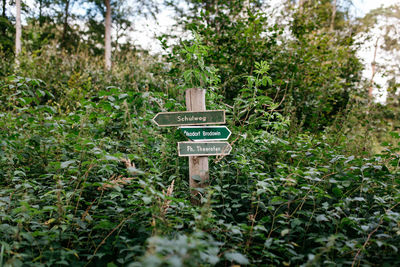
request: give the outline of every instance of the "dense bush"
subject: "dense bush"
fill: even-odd
[[[58,109],[66,99],[62,97],[55,98],[48,83],[38,79],[31,79],[13,76],[2,80],[2,104],[0,118],[0,211],[1,261],[7,266],[50,266],[54,265],[95,266],[189,266],[226,265],[232,263],[243,265],[301,265],[398,264],[399,229],[399,151],[397,143],[390,147],[383,154],[368,158],[343,155],[341,151],[344,144],[324,135],[318,137],[307,134],[289,137],[290,122],[277,111],[279,106],[266,96],[261,88],[269,83],[268,66],[264,61],[255,66],[255,76],[247,76],[247,82],[231,107],[227,107],[217,91],[210,89],[206,95],[209,109],[228,109],[227,116],[228,125],[233,133],[232,140],[233,150],[230,156],[210,160],[210,187],[204,191],[202,205],[196,207],[190,203],[186,159],[177,157],[176,143],[184,138],[173,128],[161,129],[152,124],[151,119],[157,112],[184,110],[183,103],[158,92],[140,92],[113,87],[101,88],[75,98],[76,103],[71,110]],[[73,84],[81,90],[85,90],[85,83]]]
[[[191,1],[190,9],[183,12],[181,22],[187,29],[197,31],[204,38],[204,42],[211,48],[204,57],[204,64],[214,66],[219,70],[221,77],[220,89],[228,104],[239,95],[247,74],[253,74],[254,62],[267,61],[270,66],[270,76],[274,82],[274,86],[262,86],[263,93],[281,103],[284,114],[291,117],[292,131],[307,130],[316,133],[331,125],[336,118],[351,109],[351,99],[361,79],[362,64],[356,56],[356,52],[360,44],[355,40],[356,26],[350,21],[345,19],[345,11],[338,10],[334,30],[329,30],[330,16],[330,1],[307,1],[302,12],[290,6],[282,14],[267,12],[258,7],[262,1],[255,0],[247,1],[242,0],[234,1]],[[176,78],[176,74],[184,70],[185,58],[179,57],[180,49],[192,41],[184,41],[174,47],[175,56],[166,58],[173,64],[171,75]]]

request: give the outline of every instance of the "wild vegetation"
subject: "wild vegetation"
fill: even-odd
[[[362,44],[356,37],[374,22],[368,17],[388,14],[387,9],[376,10],[361,20],[350,17],[346,6],[330,0],[286,2],[278,13],[265,6],[269,1],[186,1],[190,8],[181,13],[179,2],[168,1],[180,15],[179,26],[192,31],[192,38],[170,44],[174,34],[158,37],[166,50],[164,55],[153,55],[129,42],[113,44],[112,67],[110,71],[104,68],[102,36],[104,29],[95,14],[104,11],[103,2],[93,1],[87,20],[55,6],[61,3],[42,0],[40,14],[30,14],[22,30],[22,53],[14,60],[14,22],[4,3],[1,21],[0,114],[0,266],[346,266],[400,266],[400,144],[398,95],[395,75],[390,81],[389,100],[386,105],[375,103],[368,92],[373,80],[362,78],[363,63],[356,54]],[[227,125],[232,132],[230,140],[233,150],[229,156],[209,157],[210,184],[201,190],[201,203],[191,202],[187,159],[177,155],[177,143],[186,139],[175,127],[159,128],[151,120],[159,112],[185,110],[184,90],[190,88],[206,88],[207,109],[226,109]],[[127,15],[114,11],[128,2],[111,2],[113,22],[119,29],[128,29]],[[85,29],[63,18],[63,14],[85,22]],[[157,3],[151,2],[149,14],[156,11]],[[56,27],[58,21],[67,21],[65,27]],[[395,49],[393,38],[386,38]]]

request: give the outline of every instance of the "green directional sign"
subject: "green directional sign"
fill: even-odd
[[[184,112],[162,112],[157,114],[152,120],[159,126],[174,126],[193,125],[197,125],[220,124],[225,124],[225,110],[211,110],[209,111],[199,111],[195,112],[190,111]]]
[[[178,145],[178,155],[181,156],[203,156],[224,155],[229,155],[232,149],[232,148],[228,142],[179,142]]]
[[[187,127],[180,127],[181,132],[192,141],[213,140],[226,140],[230,137],[231,133],[227,127],[225,126],[191,126]]]

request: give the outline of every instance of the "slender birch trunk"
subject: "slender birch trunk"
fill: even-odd
[[[330,25],[330,31],[333,31],[334,29],[334,25],[336,13],[337,7],[337,0],[335,0],[333,1],[332,10],[332,15]]]
[[[105,68],[107,71],[111,70],[111,9],[110,0],[105,0],[106,9],[105,26]]]
[[[21,0],[16,0],[16,28],[15,47],[15,52],[16,62],[18,66],[19,64],[18,57],[21,51]]]

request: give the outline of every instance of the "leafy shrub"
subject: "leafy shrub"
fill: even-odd
[[[0,134],[0,262],[8,266],[51,266],[55,265],[92,266],[155,266],[265,265],[275,266],[288,265],[301,266],[398,264],[400,198],[399,135],[392,132],[393,144],[387,144],[384,152],[374,156],[351,155],[347,149],[346,136],[304,133],[290,134],[292,123],[281,109],[281,104],[266,94],[273,83],[270,64],[262,60],[254,66],[253,73],[244,75],[246,81],[230,104],[225,103],[215,69],[200,68],[198,77],[207,87],[207,104],[209,109],[226,109],[228,125],[232,132],[232,155],[210,159],[210,186],[202,192],[201,206],[194,206],[189,200],[187,159],[177,157],[176,143],[185,137],[173,128],[159,128],[150,121],[157,112],[185,110],[182,101],[159,89],[164,82],[137,72],[144,87],[128,87],[130,80],[104,73],[97,69],[88,72],[72,71],[76,66],[71,63],[68,74],[48,71],[46,75],[54,73],[54,77],[30,79],[15,75],[1,81]],[[123,83],[126,87],[106,86],[114,81]],[[199,56],[191,66],[199,70]],[[193,82],[183,78],[181,85],[188,86]],[[29,59],[27,65],[41,60]],[[21,72],[29,72],[23,66]]]

